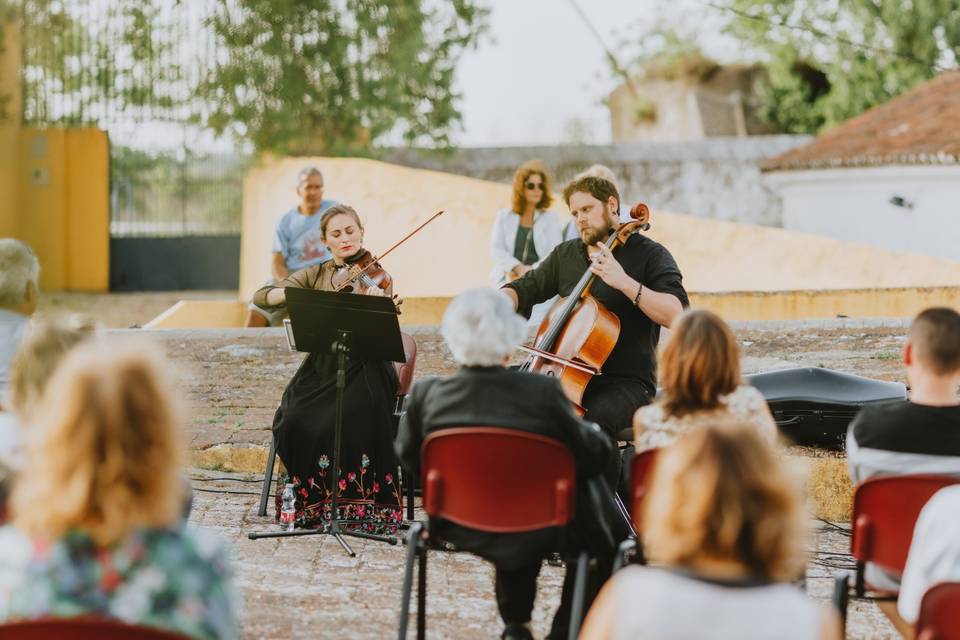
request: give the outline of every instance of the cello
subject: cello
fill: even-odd
[[[582,401],[586,387],[595,375],[600,375],[602,367],[616,345],[620,331],[620,319],[589,293],[596,276],[588,269],[568,296],[557,300],[540,324],[532,347],[520,346],[530,355],[518,369],[557,377],[565,394],[572,402],[577,413],[582,416],[585,412]],[[634,232],[649,229],[649,208],[644,203],[637,203],[631,209],[631,221],[623,224],[608,239],[605,244],[612,251],[626,242]]]

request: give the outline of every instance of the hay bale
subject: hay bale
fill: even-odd
[[[853,487],[849,476],[846,458],[829,458],[819,457],[809,459],[808,492],[808,499],[812,511],[817,517],[832,521],[850,522],[852,514],[852,501]]]
[[[201,450],[194,450],[191,455],[191,461],[193,466],[205,469],[230,472],[258,474],[262,475],[265,469],[268,450],[265,446],[221,444]]]

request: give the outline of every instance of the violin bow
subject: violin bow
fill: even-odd
[[[343,288],[348,284],[364,273],[368,269],[386,256],[441,215],[444,213],[444,210],[440,210],[431,217],[408,234],[392,246],[380,256],[374,256],[374,258],[366,267],[357,270],[356,274],[347,281],[341,288]]]

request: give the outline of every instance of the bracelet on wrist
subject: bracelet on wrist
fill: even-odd
[[[640,301],[643,288],[643,284],[640,284],[636,295],[633,300],[634,307],[635,306],[639,306]]]

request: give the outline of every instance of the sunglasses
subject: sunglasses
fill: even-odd
[[[527,190],[543,190],[543,184],[541,183],[526,182],[525,186]]]

